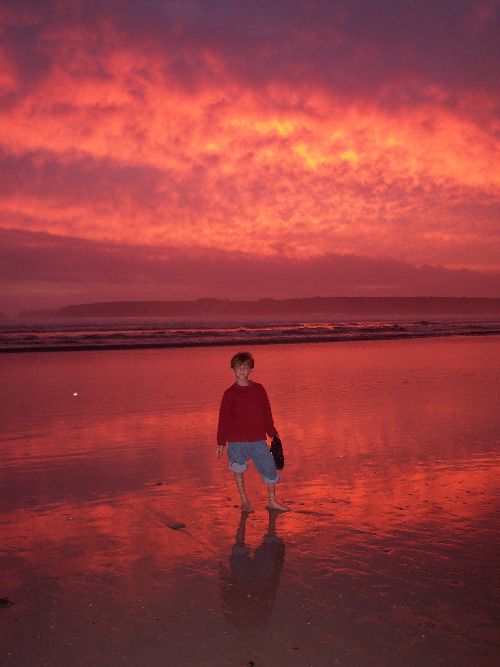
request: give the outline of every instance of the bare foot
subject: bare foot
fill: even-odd
[[[287,512],[291,510],[287,507],[275,501],[275,502],[271,503],[270,502],[266,509],[279,510],[277,511]]]

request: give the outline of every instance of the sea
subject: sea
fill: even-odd
[[[254,318],[248,321],[193,321],[168,318],[127,318],[103,319],[91,318],[10,320],[0,321],[0,352],[64,351],[79,350],[194,347],[201,346],[243,345],[303,343],[414,338],[453,336],[472,336],[500,334],[500,316],[487,319],[362,319],[356,320],[321,318],[308,320],[291,318],[283,321],[267,321]]]

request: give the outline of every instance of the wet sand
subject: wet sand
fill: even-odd
[[[498,408],[500,341],[497,337],[461,338],[256,347],[255,379],[266,384],[287,456],[278,495],[294,510],[288,514],[268,514],[264,489],[254,471],[247,473],[247,487],[256,512],[246,518],[241,515],[226,460],[216,461],[214,439],[220,395],[232,380],[227,361],[233,350],[229,348],[4,355],[1,359],[0,522],[0,597],[13,603],[0,603],[0,664],[20,667],[38,665],[72,666],[159,665],[214,666],[447,665],[496,665],[499,651],[498,544],[500,414]]]

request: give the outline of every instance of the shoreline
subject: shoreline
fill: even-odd
[[[466,333],[462,332],[396,333],[389,335],[361,335],[355,338],[347,336],[339,336],[303,337],[299,339],[285,339],[272,338],[256,340],[230,339],[223,341],[207,341],[193,342],[183,341],[167,343],[133,343],[127,344],[99,345],[85,344],[76,346],[64,345],[59,346],[8,348],[0,349],[0,354],[7,354],[45,352],[66,352],[111,351],[165,349],[209,347],[247,346],[309,344],[322,343],[344,343],[393,340],[441,338],[459,337],[496,336],[500,335],[500,331],[473,331]]]

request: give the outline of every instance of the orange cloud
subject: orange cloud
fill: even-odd
[[[137,14],[134,2],[119,14],[106,4],[84,16],[77,7],[57,10],[55,21],[34,5],[29,12],[5,11],[2,19],[7,40],[1,56],[4,105],[0,118],[0,146],[5,174],[15,162],[16,175],[0,192],[1,226],[14,228],[22,218],[21,229],[119,243],[244,250],[250,253],[308,258],[330,252],[394,258],[419,264],[499,269],[491,247],[498,239],[499,153],[495,112],[497,98],[489,68],[473,79],[474,64],[460,58],[455,72],[448,46],[415,35],[412,53],[398,39],[389,47],[384,30],[398,37],[395,21],[374,19],[372,33],[363,17],[324,10],[303,14],[294,3],[282,5],[270,24],[259,13],[250,20],[245,3],[240,4],[241,22],[250,21],[243,33],[239,21],[231,34],[217,3],[202,16],[194,9],[153,7],[150,15]],[[471,6],[463,9],[449,33],[450,45],[466,38],[483,52],[487,64],[492,16]],[[428,68],[426,48],[440,52],[442,67]],[[295,37],[293,49],[286,40],[269,41],[279,31]],[[350,51],[351,40],[358,40],[359,54]],[[384,60],[384,49],[393,50],[393,61]],[[464,34],[469,18],[475,31]],[[295,69],[280,54],[281,46]]]

